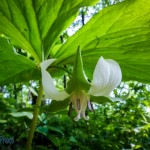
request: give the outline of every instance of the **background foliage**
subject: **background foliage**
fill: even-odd
[[[90,117],[89,121],[80,120],[79,122],[73,122],[74,111],[69,118],[67,115],[68,109],[59,110],[57,113],[50,110],[48,111],[43,108],[39,116],[39,118],[33,143],[33,149],[61,149],[65,150],[76,149],[88,149],[86,150],[95,149],[111,149],[115,150],[126,149],[149,149],[150,145],[150,136],[149,138],[150,130],[150,86],[148,85],[136,82],[130,82],[126,83],[122,83],[119,88],[114,91],[115,95],[122,98],[127,97],[123,102],[117,103],[107,103],[102,105],[94,104],[95,112],[87,111],[87,112]],[[32,108],[29,104],[17,101],[13,98],[15,91],[13,94],[8,96],[10,98],[4,98],[3,99],[1,95],[0,103],[1,110],[0,131],[1,135],[8,137],[15,137],[15,143],[12,145],[1,145],[2,148],[22,149],[24,148],[27,136],[27,133],[32,115]],[[44,102],[42,106],[45,106]],[[20,99],[18,96],[18,100]],[[26,94],[25,92],[22,93]]]

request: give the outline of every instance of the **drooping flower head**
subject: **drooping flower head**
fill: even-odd
[[[83,64],[80,50],[78,50],[77,53],[75,60],[73,72],[72,77],[68,82],[68,86],[66,90],[67,91],[61,91],[57,90],[53,82],[52,78],[46,69],[47,69],[47,67],[51,65],[56,59],[50,59],[45,61],[41,63],[42,81],[43,86],[45,94],[49,99],[56,100],[63,100],[69,97],[71,106],[73,105],[74,108],[77,113],[77,116],[73,120],[78,121],[81,117],[88,121],[89,117],[85,115],[85,113],[87,106],[88,106],[91,110],[92,108],[90,100],[90,96],[94,97],[103,96],[109,97],[110,93],[120,84],[122,77],[121,69],[120,68],[119,64],[115,61],[111,59],[106,59],[106,60],[102,57],[100,57],[98,61],[94,70],[92,82],[90,84],[87,78],[83,69]]]

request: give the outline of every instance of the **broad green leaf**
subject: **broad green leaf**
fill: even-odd
[[[1,120],[0,118],[0,124],[3,123],[7,123],[7,120]]]
[[[4,113],[7,114],[9,112],[16,111],[15,107],[14,107],[16,103],[16,100],[12,98],[3,98],[1,99],[0,97],[0,113]]]
[[[46,136],[48,132],[48,127],[47,126],[43,126],[41,127],[40,125],[38,128],[37,126],[36,132],[40,133]]]
[[[46,125],[44,126],[41,127],[41,126],[36,129],[36,132],[38,132],[43,134],[47,136],[48,136],[49,132],[49,131],[53,131],[60,134],[60,135],[64,135],[64,134],[57,126],[55,127],[48,125],[49,126]]]
[[[134,149],[138,149],[144,147],[141,145],[136,145],[135,144]]]
[[[54,57],[58,58],[58,64],[72,63],[72,59],[76,52],[77,47],[80,46],[82,51],[83,60],[84,68],[86,70],[86,74],[91,80],[95,65],[100,56],[104,56],[105,59],[109,58],[116,60],[120,64],[123,74],[123,80],[136,80],[146,82],[150,82],[150,72],[147,70],[150,70],[150,29],[149,25],[150,19],[150,1],[144,0],[128,0],[106,8],[102,10],[96,15],[85,25],[79,30],[70,38],[68,40],[59,50]]]
[[[10,83],[25,82],[29,81],[30,80],[39,80],[41,77],[41,72],[36,65],[33,61],[24,56],[20,55],[15,52],[14,51],[12,45],[7,42],[6,39],[2,38],[0,38],[0,85],[5,85]],[[54,68],[49,69],[50,73],[51,71],[52,76],[59,76],[63,74],[64,72],[64,71]]]
[[[44,49],[46,57],[47,58],[49,54],[49,51],[59,37],[59,36],[73,21],[76,18],[78,11],[79,8],[86,5],[90,5],[95,4],[98,0],[62,0],[41,0],[43,1],[35,0],[10,0],[12,1],[5,0],[1,0],[0,7],[0,33],[2,33],[10,40],[12,44],[27,51],[35,58],[38,63],[43,59],[44,55],[45,54],[41,51]]]
[[[38,62],[41,55],[41,49],[40,36],[38,31],[38,27],[36,23],[36,17],[33,10],[32,4],[30,0],[25,0],[21,1],[13,0],[9,1],[5,0],[1,0],[0,7],[0,33],[2,33],[9,39],[10,39],[12,44],[18,47],[28,51]]]
[[[33,114],[30,112],[13,112],[9,114],[15,117],[26,117],[30,119],[34,118],[33,117]]]
[[[52,135],[48,136],[48,137],[53,144],[57,147],[60,147],[60,144],[61,142],[58,137],[56,137]]]
[[[77,143],[77,141],[75,137],[73,136],[72,135],[69,139],[70,142]]]
[[[26,51],[34,57],[35,63],[30,60],[22,56],[17,55],[12,52],[11,45],[7,50],[6,42],[0,41],[0,71],[1,69],[0,78],[0,85],[10,83],[14,83],[22,81],[22,82],[27,81],[33,79],[39,79],[40,75],[40,71],[36,68],[35,62],[37,66],[43,59],[48,57],[50,51],[53,47],[56,41],[58,41],[60,35],[73,21],[76,17],[78,13],[79,7],[86,6],[95,4],[99,0],[71,0],[73,1],[67,0],[44,0],[40,1],[30,0],[10,0],[12,1],[5,0],[1,0],[0,5],[0,34],[7,38],[11,44],[18,48]]]
[[[64,134],[58,127],[48,126],[48,129],[51,131],[55,131],[53,132],[60,133],[61,135],[65,135]]]
[[[73,73],[72,77],[69,81],[68,83],[68,87],[67,92],[72,93],[74,91],[86,90],[87,93],[88,89],[89,91],[90,85],[88,81],[84,71],[83,66],[82,58],[80,48],[78,48],[74,64]]]
[[[38,79],[40,76],[40,72],[36,67],[35,63],[24,56],[22,56],[18,54],[14,53],[12,46],[9,44],[8,43],[5,39],[1,38],[0,39],[0,85],[3,85],[9,83],[23,82],[28,81],[32,79]]]
[[[97,3],[99,1],[97,0],[58,0],[52,0],[48,2],[47,3],[45,8],[45,5],[43,5],[42,10],[43,11],[42,16],[38,16],[40,20],[42,32],[42,37],[44,40],[44,51],[46,51],[46,57],[49,53],[49,52],[59,36],[73,21],[77,16],[78,14],[78,9],[83,6],[93,5]],[[50,26],[50,28],[46,27],[47,26]],[[46,24],[46,26],[44,25]]]

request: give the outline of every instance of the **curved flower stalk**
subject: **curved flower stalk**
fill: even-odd
[[[42,81],[43,86],[45,94],[48,98],[55,100],[63,100],[68,97],[70,98],[70,102],[73,106],[76,112],[77,112],[77,116],[73,120],[78,121],[81,117],[88,121],[89,117],[85,115],[85,113],[87,106],[88,106],[90,110],[92,110],[92,106],[90,100],[90,95],[95,96],[109,96],[112,91],[120,84],[122,77],[121,69],[120,68],[119,64],[115,61],[110,59],[106,59],[106,60],[102,57],[100,57],[96,65],[93,75],[93,79],[91,84],[89,83],[88,82],[83,70],[82,57],[81,59],[80,51],[78,55],[77,53],[76,61],[72,78],[69,82],[68,85],[68,89],[67,93],[66,91],[61,92],[57,90],[53,82],[53,80],[49,73],[46,70],[48,66],[52,64],[55,60],[56,59],[50,59],[45,61],[41,63]],[[88,91],[87,89],[88,86]]]

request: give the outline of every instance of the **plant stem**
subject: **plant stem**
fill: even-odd
[[[26,146],[26,150],[30,150],[31,148],[32,142],[34,135],[35,130],[38,118],[40,108],[42,99],[43,88],[41,83],[40,83],[38,95],[36,103],[34,110],[33,116],[33,120],[32,120],[29,132]]]

